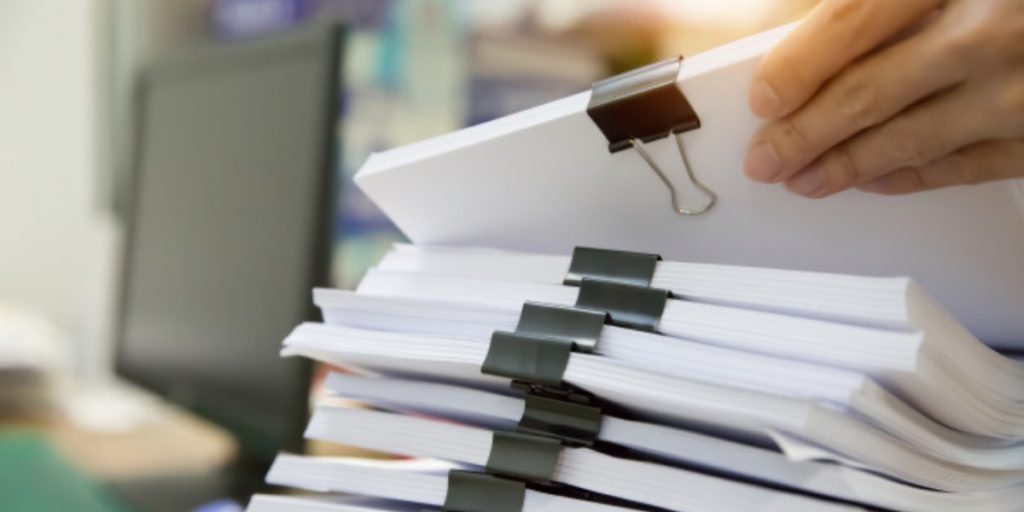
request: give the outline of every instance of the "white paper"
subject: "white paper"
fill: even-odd
[[[578,245],[654,252],[676,260],[887,276],[908,274],[921,283],[978,337],[994,346],[1024,348],[1024,212],[1014,183],[1005,181],[896,197],[880,196],[854,190],[823,200],[807,200],[777,187],[747,181],[742,170],[746,146],[760,123],[747,107],[747,89],[760,56],[786,29],[751,42],[741,42],[684,60],[678,83],[701,119],[701,128],[682,135],[695,174],[719,194],[719,203],[707,214],[687,218],[672,212],[666,187],[632,150],[609,154],[606,140],[586,114],[589,91],[477,127],[371,156],[355,181],[416,244],[474,245],[567,255]],[[654,157],[680,181],[683,174],[674,141],[666,139],[648,145]]]

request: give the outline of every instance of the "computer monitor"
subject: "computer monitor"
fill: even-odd
[[[197,50],[159,62],[143,76],[140,95],[139,134],[123,276],[122,302],[116,354],[117,373],[224,427],[239,440],[241,459],[267,465],[279,450],[299,450],[308,408],[309,367],[300,360],[279,358],[280,342],[296,324],[318,316],[311,305],[311,288],[327,284],[331,230],[340,37],[337,28],[319,28],[272,39]]]

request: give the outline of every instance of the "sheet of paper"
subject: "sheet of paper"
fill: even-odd
[[[992,346],[1024,348],[1024,208],[1020,183],[1003,182],[941,190],[901,197],[879,196],[853,190],[819,202],[795,196],[780,188],[747,181],[742,170],[747,143],[761,122],[748,110],[747,89],[760,56],[785,30],[684,60],[678,83],[701,119],[701,128],[682,135],[695,174],[719,195],[719,203],[707,214],[687,218],[673,212],[666,187],[633,150],[609,154],[605,138],[586,113],[589,91],[480,126],[372,156],[355,180],[416,244],[474,245],[567,254],[578,244],[652,252],[677,260],[875,275],[910,275],[920,282],[977,335]],[[650,153],[679,181],[685,177],[674,141],[666,139],[649,144]]]

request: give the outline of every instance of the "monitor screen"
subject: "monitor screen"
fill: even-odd
[[[317,316],[311,305],[311,287],[326,284],[330,231],[337,62],[337,31],[318,30],[277,40],[197,52],[158,64],[143,80],[135,188],[126,255],[117,361],[118,373],[228,428],[239,440],[243,455],[269,460],[279,449],[297,449],[307,411],[308,368],[300,361],[279,358],[280,342],[296,324]]]

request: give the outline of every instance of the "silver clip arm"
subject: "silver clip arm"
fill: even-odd
[[[645,143],[638,138],[630,138],[629,142],[637,151],[664,184],[669,191],[673,209],[681,215],[690,216],[702,214],[709,210],[717,200],[717,195],[708,187],[698,180],[689,162],[680,134],[673,134],[676,142],[686,174],[691,183],[706,196],[707,201],[702,207],[695,209],[689,209],[680,203],[680,195],[673,184],[664,171],[647,151]]]

